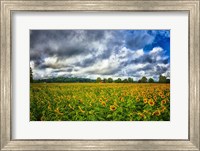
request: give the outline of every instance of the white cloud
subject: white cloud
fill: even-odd
[[[114,52],[112,52],[109,58],[101,60],[102,59],[96,60],[96,62],[95,63],[90,65],[91,66],[84,67],[76,66],[74,65],[80,63],[86,59],[92,59],[94,56],[90,54],[83,56],[79,55],[72,58],[65,59],[61,60],[58,60],[57,57],[49,57],[44,59],[44,61],[43,65],[48,65],[51,67],[44,70],[40,70],[38,69],[34,71],[37,72],[33,75],[38,77],[39,78],[49,77],[53,75],[58,76],[69,76],[89,78],[96,79],[96,77],[100,77],[104,78],[113,77],[114,79],[121,78],[125,78],[132,77],[136,80],[137,80],[143,76],[145,76],[148,78],[153,77],[151,76],[155,73],[161,74],[159,73],[163,70],[167,69],[166,71],[162,73],[164,75],[168,77],[170,72],[169,69],[170,67],[168,62],[168,64],[160,63],[154,63],[152,64],[148,62],[144,62],[142,61],[139,63],[130,63],[134,60],[137,59],[142,60],[147,53],[146,53],[141,49],[134,51],[131,50],[124,47],[119,50],[117,54]],[[158,61],[163,59],[158,52],[162,52],[162,48],[157,47],[152,49],[149,53],[150,55],[154,54],[153,57]],[[62,67],[64,68],[60,68],[60,70],[65,70],[63,71],[57,72],[53,74],[54,71],[59,71],[59,69],[55,69],[52,68],[55,66]],[[67,71],[68,67],[72,67],[73,69],[69,72]],[[31,62],[31,66],[33,67],[35,63]],[[126,65],[124,66],[122,65],[125,61]],[[156,75],[157,79],[159,75]],[[158,73],[158,70],[162,70],[160,71]]]
[[[30,66],[33,70],[34,66],[34,61],[30,61]]]
[[[160,53],[163,49],[160,47],[154,47],[149,53],[150,55],[154,55]]]

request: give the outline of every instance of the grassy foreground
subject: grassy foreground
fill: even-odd
[[[104,83],[51,83],[53,84],[45,83],[39,84],[35,83],[31,83],[30,92],[30,120],[33,121],[170,121],[170,84],[143,84]]]

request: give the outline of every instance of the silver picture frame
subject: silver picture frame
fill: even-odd
[[[73,150],[196,150],[200,150],[200,138],[199,117],[200,113],[199,106],[199,97],[200,91],[199,87],[200,83],[199,72],[200,74],[199,61],[200,50],[199,48],[200,40],[199,42],[200,12],[200,0],[167,0],[169,1],[161,0],[105,0],[101,1],[93,0],[84,1],[70,0],[62,1],[56,0],[52,1],[22,0],[1,0],[1,39],[0,43],[1,47],[0,74],[1,72],[0,83],[0,92],[1,96],[0,103],[1,103],[0,110],[0,136],[0,149],[3,150]],[[188,128],[189,138],[186,140],[121,140],[48,140],[16,140],[12,139],[12,119],[11,115],[12,111],[11,105],[12,99],[11,91],[12,85],[11,75],[13,70],[11,66],[12,58],[11,56],[12,52],[12,28],[11,30],[12,14],[12,13],[16,11],[70,11],[130,11],[145,12],[182,11],[187,11],[189,14],[189,18],[188,23],[189,27],[188,31],[189,55],[189,87],[188,91],[189,97],[189,130]]]

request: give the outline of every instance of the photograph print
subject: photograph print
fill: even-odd
[[[29,70],[30,76],[30,121],[170,121],[170,30],[134,30],[129,30],[30,30],[30,66]]]

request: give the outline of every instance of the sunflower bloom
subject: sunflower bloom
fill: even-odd
[[[161,103],[162,105],[166,104],[167,101],[166,100],[162,100]]]
[[[137,96],[136,101],[139,102],[140,100],[139,96],[138,98]]]
[[[116,110],[116,106],[115,105],[111,105],[110,108],[111,111],[115,111]]]
[[[164,112],[166,109],[166,107],[164,106],[161,107],[161,112]]]
[[[148,101],[145,97],[145,99],[143,99],[144,104],[148,103]]]
[[[161,95],[161,98],[164,99],[166,97],[163,95]]]
[[[148,103],[150,106],[154,106],[155,104],[155,103],[152,99],[148,101]]]
[[[159,92],[159,93],[160,98],[163,94],[162,92]]]
[[[79,100],[80,103],[83,103],[83,100]]]
[[[102,106],[106,107],[104,106],[106,106],[106,102],[103,101],[101,102]]]
[[[122,97],[119,99],[123,102],[124,102],[124,98]]]
[[[154,111],[152,115],[159,116],[161,115],[160,110],[156,110],[155,113]]]
[[[146,119],[146,116],[142,113],[137,113],[140,117]]]

